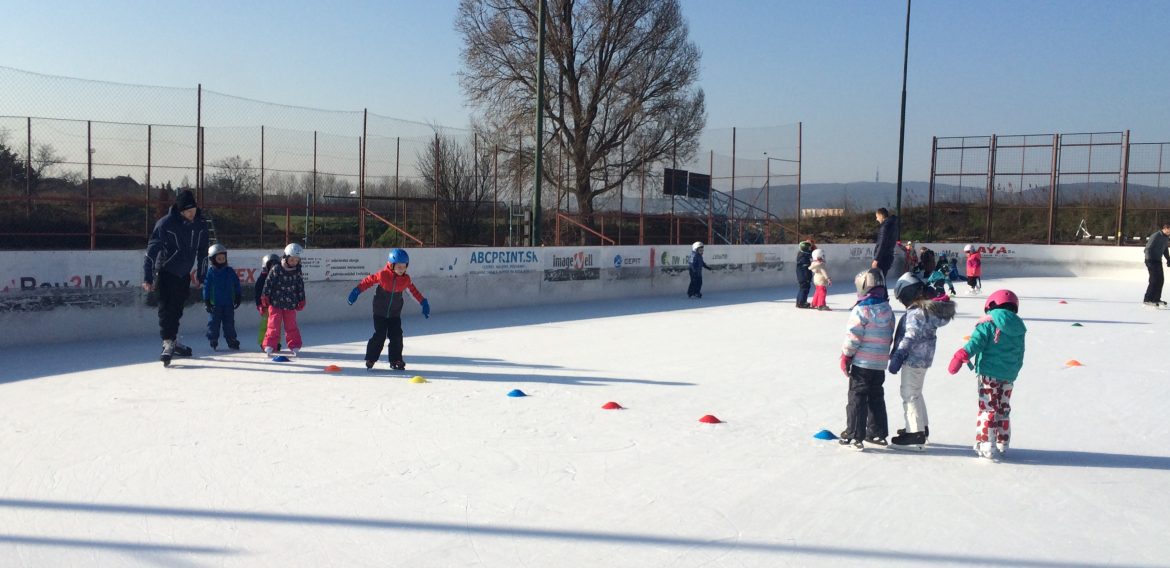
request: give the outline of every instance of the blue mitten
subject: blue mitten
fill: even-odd
[[[907,354],[903,351],[895,351],[890,358],[888,370],[892,374],[897,374],[905,361]]]
[[[357,300],[361,292],[361,291],[358,287],[354,287],[351,291],[349,295],[347,300],[349,305],[354,304]]]
[[[421,303],[422,309],[422,313],[425,318],[429,319],[430,311],[430,307],[428,299],[423,299]]]

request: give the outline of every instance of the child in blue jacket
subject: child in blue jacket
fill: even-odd
[[[221,329],[230,349],[237,351],[240,347],[234,323],[234,310],[239,307],[241,298],[241,287],[238,273],[227,263],[227,248],[220,244],[215,244],[208,249],[210,264],[202,289],[202,297],[208,316],[208,320],[206,336],[213,350],[217,350]]]
[[[711,270],[703,259],[704,246],[702,242],[697,241],[692,244],[692,252],[688,259],[690,281],[687,292],[688,298],[702,298],[701,290],[702,286],[702,269]]]
[[[974,369],[979,381],[979,408],[975,449],[981,457],[996,460],[1006,453],[1010,440],[1010,400],[1014,384],[1022,367],[1025,347],[1026,326],[1018,315],[1019,298],[1011,291],[1004,289],[992,293],[985,303],[985,316],[979,320],[967,344],[955,353],[948,368],[949,374],[955,374],[965,364]]]

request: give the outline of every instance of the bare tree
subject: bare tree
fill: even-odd
[[[36,177],[41,179],[45,178],[47,174],[52,174],[51,169],[56,166],[65,162],[65,158],[57,153],[56,149],[50,144],[46,143],[36,144],[31,161],[32,170]]]
[[[237,155],[215,161],[208,164],[215,170],[209,177],[206,185],[208,189],[214,190],[218,198],[227,201],[236,201],[247,195],[254,195],[258,193],[260,182],[260,173],[258,169],[252,166],[251,160],[244,159]]]
[[[431,187],[438,204],[440,214],[451,244],[464,244],[478,242],[483,212],[490,208],[492,186],[490,152],[481,148],[479,157],[475,154],[475,150],[453,138],[436,132],[433,143],[417,155],[417,167],[425,183]]]
[[[569,162],[570,174],[564,182],[553,168],[544,166],[542,179],[575,195],[582,214],[591,224],[595,198],[618,187],[646,164],[674,157],[683,162],[694,154],[706,119],[703,91],[697,87],[700,51],[688,38],[688,29],[677,0],[547,0],[546,31],[545,115],[554,131],[548,144]],[[455,28],[464,35],[462,86],[471,100],[485,111],[488,123],[513,129],[532,123],[536,104],[537,0],[461,0]]]

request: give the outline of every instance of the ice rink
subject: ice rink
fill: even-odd
[[[982,313],[983,298],[958,295],[959,317],[939,332],[938,354],[925,386],[932,438],[924,454],[872,448],[860,453],[812,437],[817,430],[843,428],[847,383],[837,367],[852,290],[851,277],[839,275],[826,312],[793,309],[792,288],[706,293],[701,301],[676,296],[445,314],[437,301],[432,319],[406,319],[406,372],[389,371],[384,355],[375,372],[365,370],[362,355],[372,327],[367,317],[341,324],[305,324],[305,352],[289,363],[273,363],[253,347],[255,329],[240,330],[248,351],[211,353],[202,334],[204,311],[188,309],[181,334],[197,355],[162,368],[156,332],[146,327],[137,338],[0,350],[0,567],[120,566],[689,567],[863,566],[1170,566],[1170,372],[1167,367],[1170,313],[1141,305],[1145,282],[1078,278],[988,279],[985,292],[1007,286],[1021,295],[1021,314],[1028,327],[1026,360],[1012,398],[1013,447],[1001,464],[977,458],[973,450],[977,382],[971,370],[948,376],[945,366]],[[886,376],[890,431],[903,426],[897,375]],[[699,423],[709,413],[725,423]],[[602,410],[610,400],[626,408]]]

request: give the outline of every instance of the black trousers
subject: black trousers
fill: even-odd
[[[389,346],[388,361],[393,362],[403,359],[403,333],[401,325],[401,317],[385,317],[373,315],[374,333],[368,341],[365,361],[377,361],[381,354],[385,343],[389,338]]]
[[[690,276],[690,281],[687,293],[688,297],[701,296],[701,291],[703,280],[701,272],[696,273],[691,271]]]
[[[1151,302],[1160,302],[1164,283],[1164,276],[1163,269],[1158,259],[1145,261],[1149,276],[1149,281],[1144,301]]]
[[[847,424],[846,431],[850,439],[861,440],[870,437],[886,438],[888,434],[888,420],[884,398],[884,390],[885,370],[872,370],[853,365],[850,370],[849,393],[847,407]]]
[[[808,298],[811,287],[811,280],[798,279],[798,291],[796,297],[796,303],[798,306],[808,304]]]
[[[877,269],[882,273],[883,277],[883,281],[886,280],[888,272],[893,264],[893,257],[892,255],[888,257],[883,256],[875,259],[878,263]]]
[[[158,312],[160,335],[163,340],[176,340],[181,317],[190,292],[190,277],[186,275],[180,277],[165,271],[160,271],[155,283],[158,299]]]

